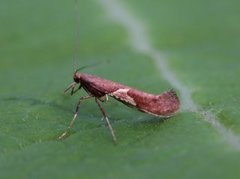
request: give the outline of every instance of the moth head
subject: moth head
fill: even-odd
[[[100,63],[96,63],[94,64],[83,66],[79,68],[74,71],[73,79],[75,83],[80,83],[80,79],[81,75],[80,71],[86,69],[86,68],[90,68],[95,66],[99,64]]]
[[[90,65],[89,65],[78,68],[79,69],[74,70],[73,79],[74,82],[72,83],[65,89],[64,93],[65,93],[71,89],[71,95],[73,95],[77,90],[75,90],[76,85],[79,84],[80,84],[79,89],[78,87],[78,91],[80,88],[81,90],[81,75],[80,71],[86,68],[92,67],[97,65],[98,63]]]
[[[81,75],[82,74],[77,71],[79,70],[75,70],[74,74],[73,75],[73,80],[74,82],[69,85],[65,90],[64,93],[65,93],[71,89],[71,94],[72,96],[75,92],[75,90],[74,90],[77,84],[82,82],[80,82]],[[79,88],[80,90],[81,87],[81,83]]]
[[[76,83],[80,83],[81,73],[80,73],[77,71],[75,71],[73,77],[74,82]]]

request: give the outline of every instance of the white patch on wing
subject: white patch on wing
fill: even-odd
[[[134,106],[136,106],[136,104],[133,98],[128,95],[128,91],[131,89],[118,89],[118,90],[114,92],[109,94],[109,95],[121,100],[122,101],[126,102]]]

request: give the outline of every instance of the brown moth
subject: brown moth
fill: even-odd
[[[108,80],[98,77],[93,75],[80,73],[76,70],[73,76],[74,82],[64,91],[66,92],[71,89],[71,95],[72,95],[82,88],[88,93],[88,96],[82,97],[80,98],[76,108],[74,116],[68,128],[58,139],[63,139],[66,135],[68,131],[72,128],[75,121],[80,108],[80,103],[84,100],[91,98],[95,98],[95,100],[99,107],[102,113],[108,127],[111,133],[114,143],[116,143],[116,138],[112,127],[108,119],[107,114],[101,104],[103,102],[108,100],[108,96],[112,97],[126,105],[134,108],[142,112],[147,113],[151,115],[159,117],[166,118],[173,116],[179,109],[180,104],[179,99],[174,90],[170,90],[159,95],[155,95],[143,92],[139,90]],[[77,90],[74,89],[78,83],[79,85]]]

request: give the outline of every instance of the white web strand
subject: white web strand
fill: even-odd
[[[189,88],[182,84],[182,82],[177,79],[173,71],[169,69],[167,62],[162,53],[157,49],[153,47],[148,39],[147,33],[145,33],[145,27],[135,18],[130,13],[125,7],[116,0],[98,0],[110,17],[123,26],[128,33],[132,46],[137,52],[145,54],[152,58],[156,63],[162,76],[175,88],[180,92],[182,106],[182,110],[186,110],[188,111],[195,112],[201,115],[203,119],[212,125],[223,137],[226,141],[228,143],[233,147],[238,150],[240,150],[240,140],[238,136],[233,133],[230,129],[228,129],[221,124],[213,113],[208,111],[202,111],[198,108],[197,104],[193,101],[191,95],[191,91]]]

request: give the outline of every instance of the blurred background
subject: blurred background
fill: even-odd
[[[1,82],[0,93],[0,178],[67,178],[194,178],[239,178],[240,174],[238,168],[240,161],[239,147],[231,145],[225,135],[219,132],[198,114],[183,110],[171,119],[163,120],[146,115],[129,108],[113,100],[103,105],[108,112],[119,142],[118,146],[113,146],[111,142],[111,136],[101,120],[101,115],[94,101],[87,101],[83,104],[76,124],[69,138],[60,142],[56,140],[69,124],[78,98],[86,94],[83,90],[75,96],[63,95],[63,90],[71,83],[74,69],[74,55],[79,67],[100,62],[96,67],[87,69],[82,72],[93,74],[137,88],[150,93],[158,94],[173,87],[161,74],[154,61],[146,54],[137,52],[131,45],[127,29],[110,17],[103,5],[102,0],[54,1],[27,0],[17,1],[0,0],[0,78]],[[236,0],[184,0],[180,1],[172,0],[109,0],[109,2],[118,2],[143,25],[152,46],[160,51],[164,56],[170,68],[176,76],[192,93],[192,98],[201,110],[212,112],[226,129],[231,131],[236,138],[240,140],[240,124],[239,97],[240,84],[238,78],[240,74],[240,2]]]

